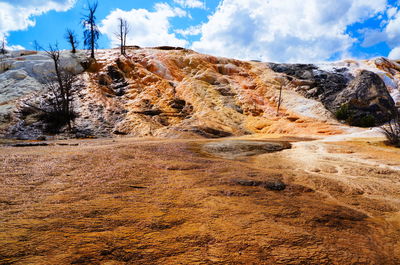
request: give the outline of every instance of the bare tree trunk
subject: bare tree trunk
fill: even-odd
[[[124,39],[123,35],[124,37],[123,32],[123,21],[120,17],[119,21],[120,19],[120,29],[119,27],[120,32],[119,35],[121,36],[120,41],[120,49],[122,56],[124,53]]]
[[[127,36],[129,32],[129,26],[127,20],[120,18],[118,18],[119,23],[118,30],[114,35],[116,36],[120,43],[120,49],[121,55],[126,55],[126,46]]]
[[[4,37],[3,37],[1,45],[0,53],[4,55],[5,53],[6,55],[6,50],[5,46],[6,42]]]
[[[72,53],[76,53],[76,48],[74,44],[72,46]]]
[[[124,40],[123,44],[124,48],[124,55],[126,55],[126,47],[127,35],[129,32],[129,27],[127,23],[127,21],[125,21],[125,25]]]
[[[277,111],[277,115],[279,115],[279,112],[282,100],[281,101],[282,95],[282,84],[280,87],[280,91],[278,101]]]
[[[88,14],[84,17],[82,21],[82,25],[84,29],[84,45],[85,47],[90,49],[91,51],[91,58],[95,60],[95,50],[97,42],[99,38],[100,32],[96,24],[96,20],[95,13],[97,9],[98,3],[97,1],[92,4],[89,3],[88,12]]]
[[[39,43],[38,43],[35,39],[34,44],[35,51],[37,51],[41,50],[41,47]]]
[[[53,46],[49,45],[49,50],[44,50],[47,54],[53,61],[54,65],[55,75],[53,79],[49,78],[50,79],[45,80],[47,88],[53,95],[54,103],[51,103],[52,108],[62,117],[66,123],[70,132],[72,130],[72,126],[71,122],[73,118],[72,109],[72,99],[73,101],[72,93],[74,93],[73,87],[73,83],[76,78],[76,74],[75,74],[70,70],[63,68],[60,64],[60,52],[57,45]]]
[[[93,58],[94,60],[95,56],[94,52],[95,44],[95,39],[94,35],[93,31],[94,33],[94,27],[92,23],[91,25],[91,33],[92,31],[91,38],[91,58]]]

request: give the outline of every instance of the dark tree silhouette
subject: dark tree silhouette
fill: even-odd
[[[129,33],[130,29],[130,28],[126,19],[118,18],[119,24],[118,32],[115,33],[115,34],[117,38],[120,42],[120,46],[121,52],[122,55],[126,55],[126,46],[127,34]]]
[[[33,44],[35,51],[37,51],[41,50],[41,47],[37,40],[34,40]]]
[[[4,55],[5,54],[7,53],[5,46],[6,42],[4,36],[1,43],[0,53]]]
[[[76,49],[79,44],[79,43],[76,36],[75,32],[70,29],[67,29],[64,38],[65,36],[65,38],[71,46],[71,51],[72,53],[76,53]]]
[[[95,13],[97,9],[98,5],[97,1],[93,3],[88,3],[87,14],[83,18],[82,24],[84,29],[84,46],[90,49],[91,51],[91,58],[95,59],[95,52],[94,54],[95,49],[97,46],[97,42],[99,38],[100,34],[100,32],[97,25],[96,24],[96,18]]]
[[[39,48],[45,51],[47,55],[54,63],[54,71],[47,75],[41,77],[41,82],[43,83],[47,93],[44,101],[39,106],[31,104],[28,102],[24,102],[24,104],[34,109],[40,113],[39,118],[41,120],[47,124],[47,130],[53,132],[57,132],[62,126],[67,125],[69,130],[71,131],[72,127],[71,123],[76,116],[73,110],[73,97],[76,92],[74,84],[77,79],[77,74],[71,69],[65,68],[62,64],[60,55],[60,51],[57,44],[53,45],[49,45],[48,49]]]
[[[71,122],[75,115],[73,114],[72,105],[74,89],[73,84],[76,80],[76,74],[72,70],[64,68],[61,64],[60,59],[60,51],[57,44],[55,46],[49,45],[49,49],[45,51],[47,55],[51,58],[54,64],[55,74],[44,79],[45,85],[49,91],[53,94],[53,99],[51,103],[52,107],[56,114],[60,116],[62,122],[66,122],[70,131],[72,129]]]

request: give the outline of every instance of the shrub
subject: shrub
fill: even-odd
[[[73,110],[70,110],[69,113],[66,113],[54,110],[50,110],[52,111],[45,112],[41,112],[38,116],[38,120],[44,122],[45,126],[44,131],[50,133],[58,133],[63,126],[68,125],[68,123],[72,120],[74,120],[77,116]]]
[[[342,104],[338,110],[337,110],[335,114],[337,119],[340,120],[346,120],[350,117],[350,113],[348,104],[343,104],[343,106]]]
[[[69,109],[69,113],[54,108],[50,105],[48,100],[45,100],[41,106],[37,107],[27,102],[22,102],[24,103],[20,108],[18,112],[20,118],[24,121],[26,125],[31,125],[39,121],[43,123],[42,127],[44,132],[53,134],[57,133],[72,120],[74,120],[77,116],[73,109]]]
[[[346,121],[349,125],[353,126],[362,127],[372,127],[376,126],[377,122],[375,117],[373,115],[369,114],[361,115],[357,115],[355,111],[350,109],[349,105],[347,104],[342,104],[337,110],[335,114],[335,115],[338,120],[342,120]]]
[[[374,116],[370,114],[369,114],[359,117],[350,116],[347,121],[351,126],[364,127],[372,127],[376,126],[376,120]]]
[[[394,120],[393,120],[386,125],[382,126],[381,129],[387,140],[388,144],[398,147],[400,147],[400,119],[398,118]]]

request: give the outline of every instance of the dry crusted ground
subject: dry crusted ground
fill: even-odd
[[[400,264],[400,151],[383,146],[379,141],[328,142],[314,141],[295,142],[292,149],[264,155],[228,160],[200,152],[202,140],[141,140],[123,138],[112,140],[77,141],[80,146],[0,147],[0,264],[389,264]],[[260,186],[239,186],[244,180],[269,181],[281,180],[288,185],[284,191],[272,191]]]

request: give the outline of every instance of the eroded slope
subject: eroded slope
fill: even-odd
[[[113,132],[117,134],[130,134],[138,136],[150,135],[175,137],[184,136],[198,136],[215,137],[261,133],[325,134],[336,133],[340,131],[329,123],[335,123],[327,111],[319,110],[319,114],[309,115],[301,115],[301,111],[293,111],[283,108],[277,113],[277,98],[280,86],[286,81],[269,69],[265,63],[247,62],[204,55],[188,50],[137,49],[130,50],[127,57],[119,57],[117,51],[100,51],[98,64],[93,66],[93,71],[85,74],[85,78],[90,84],[83,101],[79,103],[84,114],[77,122],[78,126],[85,123],[84,119],[90,120],[100,128],[104,128],[106,124],[114,125]],[[316,101],[309,100],[312,104],[319,105]],[[296,98],[304,98],[296,94]]]

